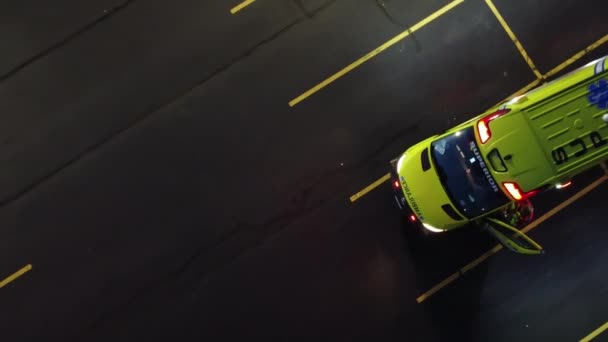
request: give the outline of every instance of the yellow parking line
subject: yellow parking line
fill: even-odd
[[[523,47],[522,45],[508,25],[497,9],[494,5],[491,0],[485,0],[485,1],[498,20],[513,42],[521,54],[524,59],[533,71],[537,78],[542,78],[542,76]]]
[[[473,261],[461,268],[461,273],[465,273],[473,269],[482,263],[491,256],[498,252],[499,251],[503,248],[502,245],[497,245]]]
[[[252,3],[256,1],[254,0],[246,0],[234,7],[230,10],[231,14],[234,14],[241,10]]]
[[[355,194],[350,197],[350,201],[353,202],[363,196],[377,187],[381,184],[389,179],[390,179],[390,173],[385,174],[385,175]]]
[[[28,264],[19,270],[0,282],[0,288],[1,288],[7,285],[21,276],[32,269],[32,265]]]
[[[608,322],[605,323],[597,329],[595,330],[587,336],[579,341],[580,342],[588,342],[592,340],[608,328]]]
[[[565,68],[578,60],[595,49],[608,41],[608,34],[603,37],[579,52],[574,55],[548,72],[540,78],[535,79],[535,80],[521,89],[511,95],[504,100],[497,103],[497,105],[503,102],[513,98],[516,96],[526,92],[540,83],[542,78],[544,80],[548,79],[561,71]]]
[[[426,292],[419,296],[416,300],[419,304],[440,290],[459,278],[459,275],[466,273],[479,265],[502,249],[502,245],[497,245],[473,261],[463,267],[457,272],[453,274]],[[525,234],[538,226],[542,223],[592,190],[608,179],[608,175],[604,175],[578,192],[574,195],[550,210],[546,213],[535,220],[521,230]]]
[[[443,281],[416,299],[418,303],[422,303],[422,302],[448,284],[459,278],[460,274],[458,272],[454,273]]]
[[[598,40],[579,52],[574,55],[559,65],[554,68],[545,75],[545,79],[556,74],[568,66],[584,56],[592,51],[604,43],[608,42],[608,34]]]
[[[463,267],[457,272],[456,272],[423,294],[416,298],[417,303],[421,303],[451,283],[459,278],[459,276],[471,270],[502,249],[502,245],[497,245],[473,261]]]
[[[352,63],[312,88],[290,101],[288,106],[292,107],[299,103],[328,85],[346,74],[362,64],[408,36],[421,28],[440,16],[444,14],[465,0],[453,0],[453,1],[427,17],[410,28],[404,31],[356,61]]]

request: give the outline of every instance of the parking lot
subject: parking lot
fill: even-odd
[[[603,221],[608,173],[600,166],[574,179],[572,187],[536,198],[536,220],[525,230],[547,250],[543,256],[522,256],[503,250],[489,237],[472,228],[420,239],[403,224],[387,184],[388,161],[416,142],[474,116],[497,103],[608,54],[608,27],[604,13],[608,6],[601,0],[575,1],[440,0],[411,2],[392,0],[260,0],[240,2],[176,0],[170,4],[159,1],[101,0],[85,3],[61,0],[42,6],[31,1],[13,2],[0,16],[0,215],[0,313],[3,336],[12,341],[51,340],[121,341],[175,339],[184,341],[253,339],[258,340],[571,341],[608,339],[606,259],[608,231]]]

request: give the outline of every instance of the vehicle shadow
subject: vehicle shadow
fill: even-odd
[[[404,218],[403,223],[403,236],[405,245],[417,276],[416,285],[420,295],[425,293],[449,277],[456,273],[458,278],[419,303],[427,313],[433,329],[432,333],[438,341],[476,341],[480,309],[480,300],[487,272],[487,263],[481,263],[472,270],[464,273],[459,270],[492,248],[497,243],[490,237],[485,235],[475,227],[469,226],[447,233],[427,233],[422,228],[414,227]]]

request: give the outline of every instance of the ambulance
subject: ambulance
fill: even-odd
[[[411,222],[421,225],[428,232],[445,232],[474,223],[482,225],[504,245],[517,252],[532,254],[543,252],[541,247],[513,226],[499,219],[507,210],[527,201],[540,192],[563,188],[571,184],[571,178],[597,165],[608,158],[608,56],[598,59],[561,77],[502,103],[443,133],[428,138],[408,148],[390,163],[392,188],[397,204]]]

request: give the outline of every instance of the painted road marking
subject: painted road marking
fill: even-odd
[[[567,67],[594,50],[601,45],[608,42],[608,34],[606,35],[590,45],[572,56],[542,76],[542,80],[546,80],[555,75]],[[541,79],[537,78],[529,84],[524,87],[511,95],[491,108],[495,107],[501,103],[511,99],[526,92],[540,83]]]
[[[497,245],[473,261],[461,268],[460,273],[463,274],[473,269],[482,263],[491,256],[499,251],[503,248],[502,245]]]
[[[536,67],[527,53],[520,42],[515,35],[499,12],[491,0],[485,0],[485,1],[495,16],[509,36],[524,59],[530,67],[538,79],[540,79],[543,77]]]
[[[547,78],[556,74],[568,66],[584,56],[592,51],[604,43],[608,42],[608,34],[598,40],[579,52],[568,59],[550,71],[544,76]]]
[[[471,270],[479,265],[502,249],[502,245],[496,245],[490,250],[478,258],[466,265],[456,272],[423,294],[416,298],[417,303],[421,303],[437,292],[457,279],[465,273]],[[526,233],[535,228],[548,219],[597,187],[608,179],[608,175],[604,175],[587,186],[565,201],[556,206],[522,229],[521,232]]]
[[[19,270],[0,282],[0,288],[1,288],[7,285],[21,276],[32,269],[32,265],[28,264]]]
[[[352,63],[328,78],[287,103],[290,107],[294,106],[330,84],[362,64],[408,36],[426,25],[435,19],[446,13],[453,8],[465,0],[453,0],[452,2],[435,12],[416,24],[388,41],[356,61]]]
[[[381,184],[390,179],[390,173],[385,174],[385,175],[355,194],[350,197],[350,201],[353,202],[363,196],[377,187]]]
[[[580,342],[588,342],[592,340],[608,328],[608,322],[605,323],[597,329],[587,336],[579,341]]]
[[[496,246],[473,261],[459,270],[459,271],[454,273],[450,276],[423,294],[416,298],[417,303],[421,303],[443,288],[457,279],[462,275],[475,267],[480,264],[492,255],[502,249],[502,245],[496,245]]]
[[[256,0],[246,0],[234,7],[230,10],[231,14],[234,14],[238,12],[255,1]]]
[[[568,66],[592,51],[604,43],[608,42],[608,35],[606,35],[600,39],[586,48],[582,50],[565,61],[550,71],[541,78],[546,79],[556,74]],[[542,80],[537,78],[529,84],[498,103],[494,106],[489,108],[493,108],[497,106],[501,103],[511,99],[525,92],[538,85]],[[370,185],[363,190],[369,189],[359,197],[351,196],[351,203],[358,199],[365,194],[373,190]],[[380,185],[376,180],[372,185],[376,184],[376,187]],[[363,192],[362,189],[358,194]],[[355,198],[353,201],[353,197]]]
[[[460,275],[459,272],[455,272],[450,276],[434,287],[416,299],[418,303],[420,303],[437,292],[438,291],[450,283],[459,278]]]

